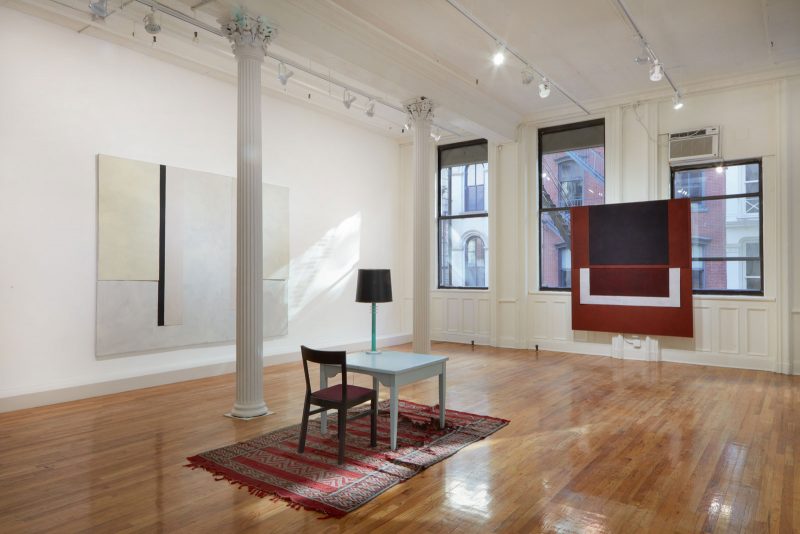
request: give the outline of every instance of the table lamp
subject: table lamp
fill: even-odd
[[[378,354],[376,343],[376,304],[380,302],[392,302],[392,297],[390,269],[358,269],[356,302],[368,303],[372,303],[372,341],[370,354]]]

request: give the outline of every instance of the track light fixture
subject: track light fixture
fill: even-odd
[[[658,59],[655,59],[652,64],[650,68],[650,73],[649,77],[651,81],[656,82],[660,81],[663,77],[663,68]]]
[[[683,103],[682,98],[680,92],[676,92],[673,97],[672,104],[673,102],[673,109],[678,110],[682,108],[684,104]]]
[[[522,72],[522,81],[523,85],[530,85],[534,81],[535,77],[535,73],[530,67],[526,66],[526,67]]]
[[[634,58],[634,62],[639,65],[649,63],[651,60],[651,56],[646,42],[642,40],[641,43],[641,51],[639,55]]]
[[[152,5],[151,12],[146,15],[143,20],[145,29],[148,33],[154,35],[160,33],[161,27],[157,20],[156,15],[156,7]]]
[[[88,6],[93,15],[100,18],[105,19],[109,15],[108,8],[108,0],[95,0],[90,2]]]
[[[348,89],[345,89],[343,95],[343,105],[344,105],[346,109],[350,109],[351,105],[355,101],[357,97],[352,95]]]
[[[539,94],[540,98],[547,98],[550,94],[551,90],[550,86],[550,82],[545,78],[543,78],[538,87],[539,89]]]
[[[368,103],[367,107],[365,110],[365,114],[370,118],[374,116],[375,112],[375,101],[371,99],[370,99]]]
[[[496,51],[492,58],[493,63],[495,66],[499,66],[503,64],[505,60],[505,47],[501,44],[498,43],[498,46]]]
[[[283,86],[286,86],[289,79],[291,77],[294,75],[294,71],[289,70],[283,62],[279,63],[277,78]]]

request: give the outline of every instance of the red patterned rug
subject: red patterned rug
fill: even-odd
[[[305,454],[297,454],[300,425],[289,426],[248,441],[209,451],[189,458],[187,467],[204,469],[214,474],[217,480],[226,480],[247,488],[251,493],[260,497],[271,496],[289,501],[296,507],[319,511],[334,517],[340,517],[352,511],[399,483],[409,479],[422,470],[454,454],[471,443],[483,439],[508,424],[507,420],[450,410],[446,410],[446,429],[438,429],[439,407],[399,400],[398,450],[389,451],[389,424],[388,401],[381,401],[378,422],[378,447],[369,448],[369,417],[348,421],[346,459],[342,466],[337,465],[336,416],[329,417],[328,435],[321,436],[319,418],[310,419]]]

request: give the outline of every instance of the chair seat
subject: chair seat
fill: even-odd
[[[341,383],[312,393],[311,396],[317,399],[332,402],[342,402],[342,397],[343,389]],[[348,404],[353,403],[359,404],[365,400],[369,399],[373,392],[373,389],[347,384],[347,396]]]

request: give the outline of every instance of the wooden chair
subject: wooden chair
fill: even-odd
[[[298,448],[298,453],[303,453],[307,433],[309,416],[331,409],[338,410],[338,438],[339,442],[338,457],[338,464],[342,464],[344,460],[346,433],[347,409],[370,400],[371,406],[370,410],[351,417],[353,419],[367,415],[371,415],[371,447],[375,447],[377,443],[377,416],[378,410],[377,403],[378,395],[376,390],[347,384],[346,351],[323,351],[301,346],[301,350],[306,384],[306,392],[301,431]],[[337,365],[341,366],[342,383],[315,392],[311,390],[308,367],[308,362],[324,365]],[[310,404],[321,407],[310,412]]]

